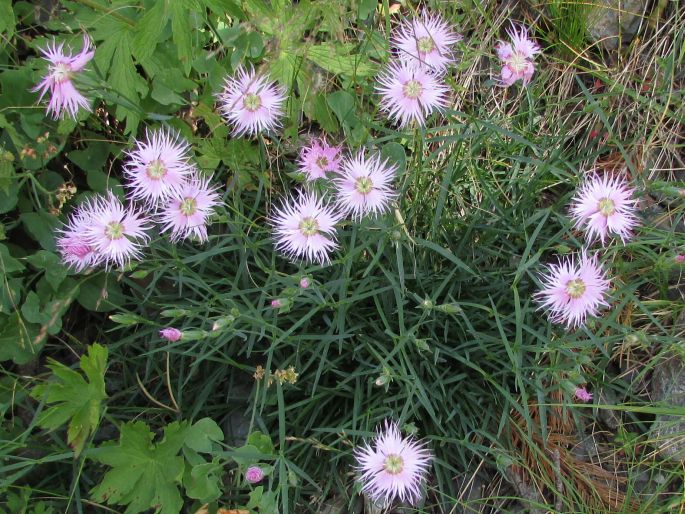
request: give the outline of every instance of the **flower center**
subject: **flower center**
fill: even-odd
[[[423,93],[423,88],[420,82],[416,80],[410,80],[404,84],[403,91],[405,97],[412,99],[417,99]]]
[[[67,250],[68,253],[78,258],[83,258],[87,256],[91,251],[90,246],[83,244],[75,244],[68,247]]]
[[[426,36],[421,38],[417,40],[417,47],[420,53],[427,54],[431,52],[435,49],[435,45],[433,40],[430,36]]]
[[[323,156],[319,156],[315,161],[317,166],[321,169],[322,169],[326,168],[329,164],[327,157]]]
[[[197,202],[194,198],[190,197],[186,197],[181,201],[180,208],[181,213],[186,216],[190,216],[194,214],[197,210]]]
[[[383,466],[386,472],[391,475],[396,475],[400,474],[403,470],[404,466],[404,462],[403,458],[399,455],[395,454],[390,454],[385,458]]]
[[[54,65],[53,72],[53,76],[54,80],[58,83],[62,83],[71,79],[72,73],[69,65],[65,63],[58,63]]]
[[[356,191],[364,195],[368,194],[372,190],[373,186],[372,180],[368,177],[360,177],[356,179],[355,186]]]
[[[577,299],[582,296],[586,289],[586,285],[584,283],[581,279],[572,279],[567,282],[566,287],[566,291],[569,296],[573,299]]]
[[[306,217],[300,222],[299,227],[300,232],[304,235],[308,237],[312,236],[318,233],[319,227],[317,220],[312,217]]]
[[[614,201],[609,198],[602,198],[598,203],[598,209],[600,213],[606,217],[610,216],[616,212]]]
[[[106,225],[105,234],[110,240],[114,240],[121,239],[124,235],[124,231],[125,227],[122,223],[113,221]]]
[[[146,169],[146,172],[149,178],[153,180],[159,180],[163,178],[167,174],[167,170],[164,164],[160,159],[156,159],[149,163]]]
[[[255,112],[261,107],[262,103],[261,99],[258,94],[253,93],[249,93],[244,96],[243,103],[244,108],[251,112]]]
[[[516,73],[524,73],[528,66],[528,62],[526,58],[522,55],[517,52],[513,52],[507,63],[510,68]]]

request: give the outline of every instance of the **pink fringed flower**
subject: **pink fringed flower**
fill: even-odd
[[[130,189],[130,198],[136,200],[141,200],[151,207],[157,206],[158,202],[167,200],[170,196],[176,196],[184,186],[187,179],[194,169],[189,161],[190,151],[190,146],[186,140],[167,129],[160,129],[148,133],[145,141],[136,141],[136,146],[134,150],[128,153],[128,160],[124,166],[124,170]]]
[[[280,118],[284,115],[283,107],[286,100],[284,90],[266,77],[257,75],[254,70],[246,71],[240,67],[234,76],[225,78],[223,91],[217,95],[221,113],[229,124],[233,125],[233,136],[248,135],[255,135],[260,132],[272,130],[280,125]]]
[[[590,240],[598,237],[603,242],[610,233],[618,236],[624,242],[631,237],[632,231],[639,222],[635,214],[637,200],[633,198],[635,190],[629,187],[628,183],[620,178],[600,177],[594,173],[579,189],[572,201],[571,212],[576,227],[584,228]]]
[[[70,218],[65,228],[59,231],[60,235],[56,238],[56,244],[61,255],[63,263],[68,266],[73,268],[76,272],[80,272],[87,268],[98,264],[101,260],[101,256],[93,245],[87,240],[86,235],[87,227],[90,225],[92,214],[89,208],[89,204],[86,204],[76,209]]]
[[[578,387],[575,391],[574,393],[574,397],[579,400],[584,402],[588,402],[592,400],[594,398],[593,397],[592,393],[588,392],[586,388],[582,387]]]
[[[386,421],[384,429],[379,429],[372,446],[368,445],[355,449],[355,456],[358,464],[357,470],[360,474],[360,481],[362,485],[362,491],[366,494],[375,502],[385,505],[389,504],[395,500],[414,504],[421,498],[421,487],[431,462],[432,457],[430,453],[425,447],[425,443],[415,441],[411,437],[403,438],[396,423]]]
[[[382,162],[378,154],[367,157],[362,149],[353,157],[346,159],[343,164],[340,176],[335,182],[338,202],[346,212],[351,212],[353,218],[360,219],[367,215],[379,215],[389,210],[390,202],[397,196],[391,185],[397,171],[396,167],[388,164],[387,160]]]
[[[535,65],[533,61],[536,54],[540,53],[540,48],[535,42],[528,38],[528,32],[525,27],[519,26],[517,31],[516,25],[512,24],[512,27],[507,31],[512,43],[500,41],[497,47],[497,55],[503,64],[501,72],[501,84],[504,86],[509,86],[521,79],[525,86],[531,79],[535,70]]]
[[[438,72],[443,72],[454,59],[451,47],[463,38],[456,34],[448,24],[437,14],[430,15],[425,12],[421,16],[402,23],[398,29],[398,35],[394,38],[393,43],[399,50],[401,59],[430,68]]]
[[[176,342],[182,339],[183,333],[178,329],[171,327],[167,327],[159,331],[159,335],[164,339],[171,342]]]
[[[85,239],[102,257],[106,266],[117,265],[122,268],[132,259],[139,259],[141,255],[141,245],[150,238],[146,233],[149,228],[147,221],[142,214],[129,207],[125,207],[117,198],[110,193],[107,197],[98,197],[92,201],[88,207],[92,214],[88,223],[85,227]]]
[[[554,265],[550,265],[546,275],[542,277],[542,290],[535,294],[541,303],[542,308],[548,308],[551,321],[565,324],[570,328],[583,325],[588,315],[597,316],[600,306],[609,306],[605,299],[609,286],[609,282],[606,278],[604,272],[598,264],[596,257],[589,257],[582,253],[578,262],[572,257],[567,258]]]
[[[176,196],[170,200],[167,206],[161,213],[161,221],[164,225],[162,232],[170,231],[170,240],[176,241],[190,237],[194,237],[202,243],[208,239],[206,226],[207,220],[219,203],[219,195],[209,184],[206,178],[195,176],[183,185]]]
[[[433,73],[426,69],[410,63],[400,61],[392,64],[378,77],[378,85],[376,89],[381,95],[380,107],[389,114],[392,121],[403,127],[414,121],[421,126],[425,125],[426,117],[436,110],[442,109],[445,105],[448,89]]]
[[[40,91],[40,100],[49,91],[51,96],[47,109],[48,114],[52,113],[54,119],[62,118],[66,112],[74,120],[80,107],[90,111],[89,101],[75,88],[72,80],[77,73],[81,71],[94,56],[94,52],[91,48],[91,42],[87,35],[83,37],[83,47],[80,53],[72,55],[71,49],[65,52],[63,43],[57,44],[53,41],[40,51],[49,63],[48,74],[31,90],[35,92]]]
[[[312,181],[322,178],[326,178],[328,173],[334,173],[339,171],[341,156],[341,146],[330,146],[323,137],[323,139],[315,139],[307,146],[302,148],[298,161],[300,171],[306,175],[308,181]]]
[[[329,253],[338,247],[336,240],[336,223],[343,217],[330,205],[326,205],[322,199],[311,193],[300,191],[298,198],[284,203],[281,208],[276,210],[272,219],[276,248],[292,259],[301,259],[322,264],[329,262]]]
[[[247,468],[245,474],[245,478],[248,483],[253,484],[258,483],[262,481],[264,477],[264,473],[260,466],[251,466]]]

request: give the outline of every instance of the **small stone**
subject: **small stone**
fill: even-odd
[[[645,14],[648,2],[644,0],[598,0],[588,14],[587,21],[588,31],[591,37],[605,48],[609,50],[616,50],[620,42],[624,44],[631,41],[636,34],[641,20]]]
[[[685,405],[685,363],[682,358],[676,355],[672,355],[655,366],[650,386],[653,403],[663,402],[674,407],[682,409]],[[658,414],[650,429],[650,438],[658,448],[662,457],[679,462],[685,461],[685,417],[681,416],[665,414]]]

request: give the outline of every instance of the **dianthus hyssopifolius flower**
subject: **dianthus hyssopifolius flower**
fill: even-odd
[[[389,164],[387,160],[382,160],[378,154],[367,156],[364,150],[359,150],[355,156],[347,158],[343,163],[339,177],[334,181],[337,191],[337,202],[347,212],[351,213],[353,218],[358,219],[368,215],[379,215],[388,211],[392,200],[397,196],[392,186],[392,182],[397,172],[397,168]]]
[[[334,205],[327,204],[313,192],[298,191],[298,198],[286,200],[281,207],[276,209],[271,221],[273,228],[276,249],[293,259],[301,259],[322,264],[330,261],[330,253],[338,247],[336,239],[336,224],[343,218]]]
[[[391,119],[401,127],[407,126],[412,121],[423,127],[428,116],[435,111],[445,107],[448,88],[434,73],[427,69],[405,61],[399,61],[390,64],[385,71],[379,75],[376,90],[381,96],[380,105],[382,110],[386,111]]]
[[[536,295],[542,307],[547,309],[551,320],[556,323],[562,323],[571,328],[579,326],[584,324],[588,315],[597,317],[600,307],[608,305],[606,298],[610,283],[598,262],[596,255],[591,257],[584,253],[579,256],[572,256],[561,259],[559,263],[550,265],[542,279],[542,288]]]
[[[93,215],[91,210],[92,204],[87,202],[75,209],[64,228],[58,230],[58,235],[56,239],[56,244],[63,262],[66,266],[71,267],[78,273],[89,267],[97,265],[101,260],[102,256],[91,243],[87,240],[86,233],[87,229],[90,224]]]
[[[284,90],[266,76],[260,75],[253,70],[248,71],[239,67],[234,76],[225,77],[223,90],[217,96],[221,113],[227,122],[233,126],[233,136],[254,135],[260,132],[272,130],[280,126],[280,119],[284,113],[283,109],[286,99]]]
[[[190,162],[190,146],[186,140],[168,129],[163,128],[146,133],[146,140],[136,141],[134,149],[127,153],[128,158],[124,166],[124,171],[130,191],[129,195],[131,199],[143,201],[148,207],[154,207],[171,197],[177,196],[194,170],[193,166]]]
[[[341,147],[329,145],[324,137],[320,139],[313,139],[310,144],[302,148],[298,160],[299,170],[304,173],[308,181],[313,181],[317,179],[327,178],[329,173],[335,173],[339,171],[341,159]]]
[[[623,178],[606,176],[601,177],[594,172],[578,190],[572,201],[571,208],[571,215],[577,228],[584,228],[590,240],[599,238],[603,244],[609,234],[615,234],[624,242],[632,236],[632,231],[638,223],[636,215],[637,200],[633,196],[635,191]]]
[[[77,90],[72,80],[81,71],[94,56],[94,51],[91,47],[91,40],[84,34],[82,51],[73,56],[71,49],[65,50],[64,43],[51,42],[47,44],[45,48],[40,49],[44,60],[48,61],[48,72],[32,91],[35,92],[40,91],[40,101],[49,90],[50,98],[46,111],[56,119],[63,117],[66,114],[75,119],[79,108],[90,110],[89,100]]]
[[[192,237],[202,242],[207,241],[207,219],[211,216],[219,202],[219,196],[214,187],[210,186],[207,178],[195,175],[182,185],[178,192],[168,203],[161,213],[161,221],[164,226],[162,232],[170,231],[170,240],[175,241]]]
[[[452,46],[462,39],[438,14],[428,14],[425,10],[421,16],[405,21],[398,27],[397,34],[393,39],[393,44],[399,51],[400,59],[418,65],[427,67],[437,72],[443,72],[454,59]]]
[[[100,255],[106,266],[117,265],[122,268],[133,259],[139,259],[141,255],[141,246],[150,239],[146,232],[149,228],[148,221],[142,214],[130,207],[125,206],[111,193],[107,196],[100,196],[91,200],[87,208],[90,213],[89,223],[84,227],[84,238]]]
[[[414,504],[421,498],[421,487],[425,480],[432,458],[431,454],[425,447],[425,443],[415,440],[411,437],[403,437],[396,423],[386,421],[383,428],[379,427],[377,435],[372,443],[356,448],[354,453],[357,461],[357,469],[362,487],[362,492],[369,496],[376,503],[387,505],[397,500]]]
[[[540,53],[540,47],[532,40],[528,36],[528,31],[525,27],[512,24],[511,28],[507,31],[510,38],[511,42],[500,41],[496,49],[497,55],[502,62],[502,67],[500,75],[501,86],[509,86],[521,79],[524,86],[531,80],[535,70],[534,58],[536,54]]]

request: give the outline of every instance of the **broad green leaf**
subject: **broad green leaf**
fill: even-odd
[[[234,2],[231,0],[204,0],[208,7],[216,14],[220,15],[227,14],[230,16],[239,20],[245,20],[246,15],[239,5],[239,2]]]
[[[68,269],[63,265],[60,258],[54,253],[43,250],[39,250],[36,254],[29,256],[26,260],[33,266],[45,272],[45,278],[55,292],[58,289],[60,285],[66,277],[68,273]]]
[[[0,243],[0,270],[3,276],[15,272],[22,271],[26,268],[21,262],[13,257],[9,253],[9,249],[5,245]]]
[[[167,2],[163,1],[157,1],[147,10],[136,26],[136,33],[131,45],[133,54],[139,62],[147,59],[152,56],[159,41],[168,18],[166,7]],[[175,0],[170,3],[174,5],[182,2],[182,0]]]
[[[197,421],[193,426],[188,429],[184,444],[195,451],[203,453],[208,453],[212,451],[212,443],[215,442],[223,441],[224,435],[219,426],[210,418],[204,418]]]
[[[213,461],[214,462],[200,464],[192,467],[189,472],[186,472],[183,482],[187,495],[191,498],[201,500],[203,503],[210,502],[218,498],[221,494],[220,486],[223,467],[219,462]]]
[[[95,57],[98,66],[104,70],[108,70],[107,75],[107,81],[110,95],[117,106],[116,111],[116,117],[122,120],[126,119],[126,133],[134,132],[143,113],[140,107],[140,97],[147,94],[148,88],[144,79],[138,74],[132,56],[132,43],[133,37],[130,27],[122,23],[113,22],[111,27],[102,33],[103,42],[98,46]]]
[[[110,276],[106,274],[99,274],[90,278],[82,284],[77,299],[78,303],[88,310],[98,312],[108,312],[117,308],[125,302],[125,298],[118,283]]]
[[[0,315],[0,361],[11,360],[17,364],[24,364],[34,359],[39,353],[42,347],[41,343],[45,339],[37,339],[38,329],[36,325],[24,321],[18,311],[9,316]]]
[[[49,214],[43,210],[37,212],[29,212],[21,214],[20,218],[27,231],[45,250],[56,251],[55,236],[55,230],[61,225],[56,216]]]
[[[4,46],[9,39],[13,36],[15,28],[16,22],[12,5],[12,0],[0,0],[0,34],[3,34],[0,38],[0,46]]]
[[[355,104],[354,97],[349,93],[347,91],[339,90],[327,96],[327,101],[332,110],[338,118],[341,124],[351,127],[357,124],[357,120],[355,114]]]
[[[1,148],[0,149],[0,192],[7,194],[10,192],[10,187],[14,180],[15,176],[14,163],[13,165],[14,157],[12,153]]]
[[[185,465],[183,458],[177,455],[183,445],[188,424],[175,422],[165,427],[163,439],[158,443],[152,443],[154,435],[145,423],[139,421],[126,423],[122,426],[118,444],[105,444],[91,454],[93,459],[112,468],[104,476],[101,483],[90,492],[96,501],[105,502],[109,505],[126,505],[125,514],[135,514],[152,510],[162,514],[178,514],[182,509],[183,501],[178,489],[182,479]]]
[[[349,43],[341,43],[325,42],[308,48],[306,54],[307,58],[325,70],[331,73],[343,75],[350,77],[367,77],[376,74],[376,66],[370,61],[366,55],[354,54],[352,52],[356,45]]]
[[[49,430],[53,430],[68,422],[67,441],[72,447],[76,455],[80,454],[88,438],[98,426],[101,414],[101,404],[107,397],[105,389],[104,375],[107,364],[108,349],[96,343],[88,347],[88,354],[80,357],[80,368],[85,376],[54,360],[48,366],[54,374],[47,383],[36,386],[31,393],[33,397],[52,405],[41,414],[38,420],[38,425]]]
[[[189,11],[190,5],[189,0],[175,0],[170,2],[172,25],[172,39],[177,48],[177,54],[185,75],[189,74],[191,68],[193,51],[191,38],[191,34],[196,33],[193,21],[194,14]]]
[[[261,453],[269,455],[270,454],[274,454],[275,450],[272,442],[269,436],[259,431],[255,431],[250,434],[247,439],[247,443],[256,447]]]

